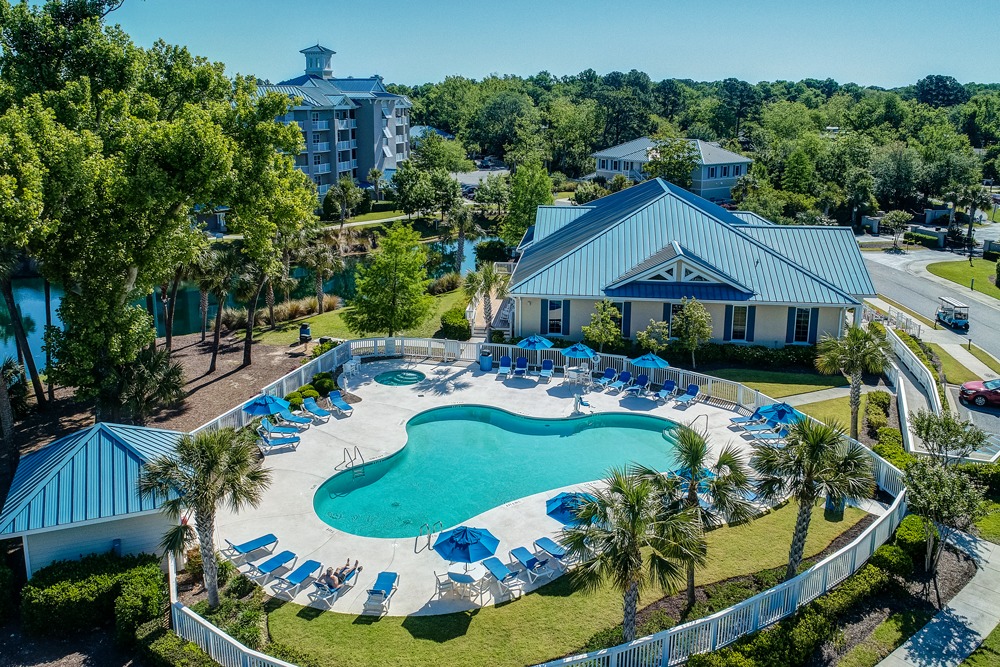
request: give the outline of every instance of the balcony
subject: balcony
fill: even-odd
[[[356,119],[341,119],[336,121],[336,126],[338,130],[353,129],[357,127],[357,123]]]
[[[404,115],[404,117],[396,117],[396,125],[397,127],[404,126],[406,123],[407,119]]]
[[[331,186],[327,184],[317,186],[317,191],[320,198],[324,198]]]
[[[330,129],[330,125],[329,121],[324,120],[322,121],[313,121],[311,124],[311,129],[314,131],[324,131]]]
[[[338,151],[355,149],[357,147],[357,143],[356,138],[352,140],[344,141],[337,141],[336,147]]]
[[[331,163],[324,163],[322,164],[314,164],[311,169],[311,173],[316,174],[329,173],[331,170]]]
[[[357,161],[358,160],[354,159],[349,161],[338,162],[338,172],[343,172],[350,171],[357,167]],[[328,167],[330,165],[324,165]],[[329,171],[329,169],[326,170]]]
[[[328,152],[331,150],[331,146],[330,142],[322,142],[318,143],[314,143],[312,150],[314,152]]]

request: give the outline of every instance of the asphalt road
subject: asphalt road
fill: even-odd
[[[938,303],[937,299],[942,296],[950,296],[962,299],[962,288],[957,286],[952,289],[921,277],[871,260],[866,260],[867,267],[878,292],[933,321]],[[966,302],[970,305],[970,329],[968,336],[979,346],[1000,359],[1000,309],[992,308],[969,298]],[[956,341],[963,340],[967,338],[963,333]]]

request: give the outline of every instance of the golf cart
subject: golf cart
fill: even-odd
[[[940,304],[937,309],[936,314],[936,319],[943,324],[953,329],[965,331],[969,331],[969,306],[949,297],[939,297]]]

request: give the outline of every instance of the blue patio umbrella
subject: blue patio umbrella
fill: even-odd
[[[263,394],[258,396],[243,406],[243,411],[254,416],[262,416],[271,415],[284,409],[288,409],[290,405],[289,401],[270,395]]]
[[[786,424],[798,422],[806,416],[788,403],[780,402],[760,408],[759,413],[760,417],[766,420],[773,421],[779,424]]]
[[[703,467],[700,473],[701,480],[699,484],[698,492],[701,493],[708,491],[708,481],[712,479],[716,476],[714,472],[707,468]],[[692,477],[691,470],[686,467],[682,467],[673,471],[672,473],[688,483],[684,487],[685,493],[689,487]]]
[[[573,493],[562,492],[551,498],[546,501],[546,514],[563,524],[574,524],[578,522],[576,515],[576,510],[582,503],[595,500],[595,498],[592,494],[579,492]]]
[[[636,367],[654,369],[664,369],[670,367],[669,363],[665,360],[652,353],[647,353],[637,358],[629,360],[629,363]]]
[[[440,533],[433,546],[434,550],[445,559],[454,562],[472,563],[494,555],[500,540],[486,529],[464,526],[459,527]]]
[[[546,338],[537,334],[533,334],[517,343],[517,348],[528,350],[539,350],[551,348],[554,344]]]
[[[576,343],[570,347],[562,350],[561,353],[565,358],[578,359],[595,359],[599,354],[583,343]]]

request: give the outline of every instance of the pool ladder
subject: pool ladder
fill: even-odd
[[[352,474],[354,478],[365,476],[365,461],[358,446],[355,446],[352,452],[349,448],[344,448],[344,459],[340,465],[336,466],[335,470],[352,470]]]
[[[439,520],[433,523],[427,522],[422,525],[415,541],[415,553],[419,553],[420,549],[420,538],[426,534],[426,548],[432,548],[432,538],[434,533],[443,530],[443,522]]]

